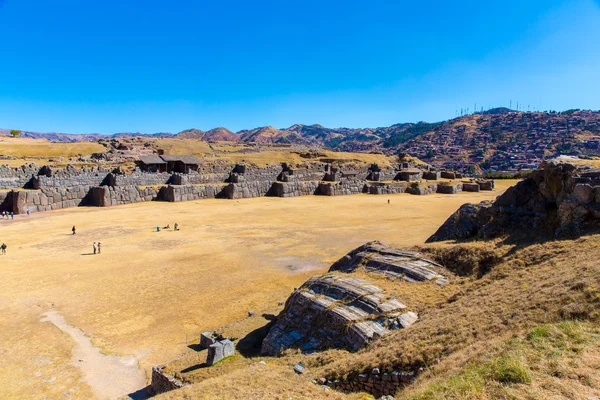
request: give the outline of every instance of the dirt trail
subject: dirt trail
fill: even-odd
[[[137,359],[131,356],[121,357],[104,355],[79,328],[74,327],[67,323],[62,315],[57,311],[49,311],[43,314],[42,322],[50,322],[69,335],[74,340],[76,344],[72,351],[72,361],[83,373],[85,382],[89,385],[98,399],[115,399],[133,393],[146,386],[146,376],[144,371],[138,367]]]

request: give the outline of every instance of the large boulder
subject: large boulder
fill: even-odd
[[[417,282],[433,280],[440,284],[446,283],[446,278],[438,272],[443,268],[438,264],[426,258],[419,253],[401,249],[394,248],[384,243],[377,241],[371,241],[355,249],[343,257],[332,265],[329,270],[330,272],[337,271],[349,273],[353,272],[359,268],[363,268],[368,272],[372,272],[384,274],[388,278],[405,280],[411,282]]]
[[[516,233],[526,235],[556,237],[580,234],[585,231],[600,227],[600,204],[596,202],[600,188],[600,171],[565,163],[546,162],[527,178],[508,189],[490,205],[482,203],[478,205],[468,204],[464,205],[447,220],[426,242],[431,242],[455,239],[488,238],[504,234]]]
[[[427,242],[433,242],[449,240],[460,240],[475,236],[478,234],[480,227],[479,214],[481,209],[490,207],[491,203],[489,202],[484,202],[477,204],[464,204],[444,222],[444,223],[431,237],[427,239]]]
[[[418,319],[417,315],[406,310],[406,306],[395,299],[387,299],[385,291],[366,280],[334,274],[328,274],[310,279],[290,296],[276,322],[263,341],[261,352],[265,355],[275,356],[285,349],[296,348],[304,352],[310,352],[331,348],[342,348],[352,351],[356,351],[371,341],[388,333],[392,330],[408,327]]]

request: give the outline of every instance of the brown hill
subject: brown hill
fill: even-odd
[[[196,139],[201,140],[205,137],[205,132],[201,130],[193,128],[191,129],[186,130],[179,132],[176,136],[177,138],[184,139]]]
[[[222,141],[229,141],[236,142],[241,141],[240,135],[234,133],[227,129],[223,127],[218,127],[205,132],[203,140],[211,142]]]

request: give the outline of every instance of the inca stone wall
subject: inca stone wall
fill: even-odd
[[[267,180],[261,180],[257,181],[247,181],[239,183],[231,183],[224,188],[222,194],[223,198],[231,199],[252,198],[256,197],[267,196],[271,188],[273,181]]]
[[[361,180],[346,180],[348,181],[332,182],[323,182],[319,183],[318,188],[316,194],[319,195],[330,196],[345,195],[349,195],[356,194],[364,192],[365,185],[365,181]]]
[[[36,164],[29,164],[17,168],[13,168],[7,165],[0,165],[0,189],[5,189],[22,188],[26,186],[34,175],[37,175],[39,168]]]
[[[320,183],[317,181],[293,181],[291,182],[274,182],[270,190],[269,195],[277,197],[291,197],[311,195],[315,195]]]
[[[396,194],[405,193],[408,187],[406,184],[398,183],[371,182],[365,184],[366,193],[378,195],[392,194]]]
[[[151,388],[153,393],[158,394],[181,388],[185,386],[185,384],[179,380],[163,372],[164,366],[153,366],[152,371]]]
[[[336,390],[349,393],[356,392],[364,392],[372,394],[376,398],[386,395],[393,396],[401,388],[410,384],[415,379],[415,374],[398,371],[380,373],[376,368],[373,372],[360,374],[354,377],[343,380],[325,380],[326,385]]]
[[[87,167],[77,168],[70,165],[63,169],[54,170],[46,165],[41,168],[34,164],[14,168],[4,165],[0,166],[0,189],[13,189],[12,194],[3,194],[0,198],[0,209],[19,213],[51,210],[82,205],[101,206],[119,205],[147,201],[164,201],[173,202],[212,198],[240,199],[265,196],[288,197],[311,195],[337,196],[364,193],[381,195],[403,193],[417,194],[444,193],[457,193],[466,186],[470,191],[493,189],[493,181],[480,181],[461,184],[431,185],[408,184],[394,181],[420,179],[422,171],[402,164],[402,169],[391,167],[381,168],[375,164],[368,166],[359,166],[332,161],[332,163],[308,162],[297,165],[282,164],[263,167],[242,163],[231,166],[219,162],[199,167],[198,172],[186,174],[172,173],[149,173],[136,169],[132,174],[124,174],[119,168],[112,170],[99,167]],[[19,191],[25,188],[32,188],[37,190]]]
[[[213,198],[217,197],[224,189],[223,185],[215,184],[217,185],[188,185],[180,186],[170,185],[161,187],[156,196],[156,200],[160,201],[173,202],[189,201],[193,200]]]

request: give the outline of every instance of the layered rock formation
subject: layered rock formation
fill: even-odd
[[[310,352],[327,348],[343,348],[354,351],[364,346],[370,341],[387,333],[391,330],[410,326],[418,319],[417,314],[406,311],[406,306],[395,299],[386,300],[386,292],[365,280],[333,274],[329,274],[310,279],[290,296],[283,311],[263,342],[261,353],[267,355],[276,355],[288,348],[298,348],[305,352]]]
[[[439,273],[443,267],[418,253],[402,249],[393,248],[388,245],[378,241],[373,241],[360,246],[343,257],[331,266],[329,271],[339,271],[350,273],[360,268],[364,268],[368,272],[380,273],[392,279],[401,279],[411,282],[418,282],[434,280],[439,284],[443,284],[447,283],[446,278]]]
[[[544,164],[529,177],[510,188],[493,202],[483,202],[479,204],[464,204],[426,241],[431,242],[447,240],[462,240],[472,238],[488,238],[511,233],[554,236],[558,237],[579,234],[588,230],[598,228],[600,220],[600,169],[592,169],[588,167],[578,167],[572,164],[548,162]]]

